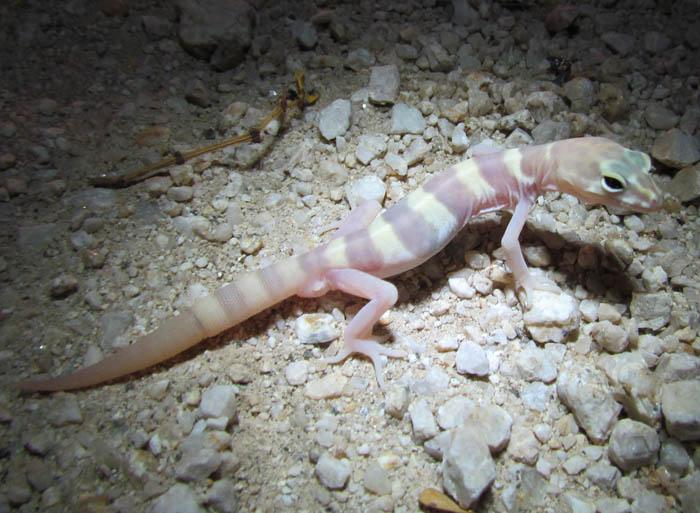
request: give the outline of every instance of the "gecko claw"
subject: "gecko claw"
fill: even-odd
[[[531,308],[535,290],[537,290],[554,293],[561,293],[561,288],[552,280],[543,275],[536,275],[530,274],[527,279],[518,284],[522,292],[519,296],[520,301],[521,301],[527,310]]]
[[[344,345],[335,356],[323,359],[331,365],[342,361],[351,354],[356,353],[362,354],[366,356],[372,361],[380,389],[385,391],[385,384],[382,375],[383,368],[382,355],[392,358],[405,358],[407,355],[405,351],[387,348],[383,346],[380,342],[385,340],[389,337],[380,337],[370,336],[366,338],[358,339],[346,340]]]

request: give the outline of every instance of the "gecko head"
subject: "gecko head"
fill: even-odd
[[[663,194],[650,174],[651,164],[650,157],[644,153],[628,149],[612,141],[602,138],[584,138],[564,142],[576,142],[569,148],[556,149],[557,171],[557,183],[559,190],[576,196],[586,202],[624,208],[639,212],[650,212],[660,209],[663,203]]]

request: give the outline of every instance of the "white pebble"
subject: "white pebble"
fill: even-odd
[[[307,361],[301,360],[302,361],[293,362],[287,365],[285,369],[285,378],[290,385],[296,386],[304,384],[308,378],[308,370],[309,366]]]

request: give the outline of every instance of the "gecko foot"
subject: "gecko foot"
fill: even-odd
[[[522,292],[520,299],[527,310],[532,306],[533,297],[535,290],[556,293],[561,293],[561,288],[552,280],[543,275],[528,274],[527,278],[519,283]]]
[[[385,390],[385,386],[382,375],[383,365],[381,358],[382,355],[393,358],[403,358],[407,355],[404,351],[387,348],[381,344],[388,337],[380,337],[370,336],[366,338],[346,340],[342,349],[334,356],[324,359],[328,363],[333,364],[341,362],[348,356],[354,353],[359,353],[369,357],[374,366],[377,379],[380,389]]]

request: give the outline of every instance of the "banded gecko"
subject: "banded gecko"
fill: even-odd
[[[154,331],[140,338],[133,344],[94,364],[62,377],[24,381],[19,384],[20,389],[35,391],[56,391],[87,387],[132,373],[168,359],[201,341],[235,325],[291,296],[318,297],[331,290],[338,290],[369,300],[346,326],[343,348],[327,362],[336,364],[355,352],[369,357],[374,366],[379,387],[384,388],[382,356],[405,357],[402,351],[386,347],[372,333],[373,326],[397,300],[397,287],[384,279],[417,266],[442,249],[473,216],[506,208],[514,211],[501,241],[508,265],[517,283],[528,296],[536,289],[554,286],[545,278],[536,278],[527,268],[518,239],[534,200],[546,191],[558,191],[571,194],[586,202],[625,207],[634,211],[647,212],[659,209],[662,204],[662,193],[649,174],[651,163],[647,154],[631,150],[604,138],[592,137],[564,140],[542,145],[486,153],[451,166],[383,212],[378,202],[368,202],[353,210],[330,241],[314,249],[258,270],[241,274],[230,284],[196,302],[191,308],[168,320]]]

